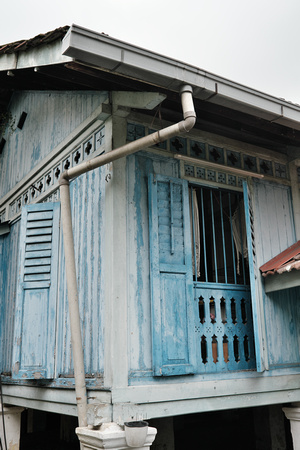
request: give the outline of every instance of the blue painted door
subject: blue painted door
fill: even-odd
[[[18,379],[54,378],[54,363],[56,328],[56,303],[58,256],[59,230],[60,203],[44,203],[24,207],[21,219],[20,242],[19,274],[16,304],[12,377]]]
[[[183,180],[156,175],[149,175],[149,213],[150,221],[149,225],[150,243],[152,318],[153,368],[155,376],[180,375],[194,373],[195,369],[193,358],[195,357],[194,340],[192,336],[193,322],[193,293],[190,224],[188,198],[188,183]]]

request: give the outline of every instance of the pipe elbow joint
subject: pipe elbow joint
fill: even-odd
[[[59,186],[64,185],[69,185],[69,179],[68,172],[67,170],[63,172],[59,179]]]
[[[184,124],[185,131],[188,132],[193,128],[196,122],[196,114],[194,113],[190,114],[192,115],[187,116],[183,122]]]
[[[179,130],[179,131],[183,133],[185,132],[189,132],[194,126],[196,122],[196,115],[194,112],[189,115],[182,121],[178,124]]]

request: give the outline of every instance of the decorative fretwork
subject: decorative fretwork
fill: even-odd
[[[206,287],[198,283],[195,286],[195,299],[196,297],[198,316],[195,325],[195,331],[198,337],[198,354],[199,372],[218,372],[244,370],[254,370],[256,366],[255,359],[251,304],[250,291],[246,285],[238,289],[226,287],[216,290],[211,287]]]
[[[275,163],[275,176],[281,178],[287,178],[287,169],[285,165],[279,163]]]
[[[5,214],[6,220],[14,217],[21,212],[22,206],[41,201],[42,202],[55,201],[59,200],[58,181],[63,171],[75,166],[79,164],[83,161],[94,157],[101,153],[101,147],[104,143],[105,139],[105,126],[96,130],[86,139],[80,144],[78,144],[72,148],[70,144],[70,151],[65,154],[60,161],[55,163],[52,167],[48,165],[41,177],[28,188],[28,187],[16,198],[9,204],[9,207]],[[49,195],[45,194],[49,191]]]
[[[202,179],[215,183],[225,184],[239,188],[242,188],[242,177],[238,177],[231,174],[205,169],[201,165],[201,160],[239,169],[249,172],[264,174],[264,176],[288,179],[288,174],[287,165],[283,163],[275,162],[270,159],[262,159],[253,155],[245,154],[238,149],[229,149],[225,147],[221,147],[210,142],[205,142],[180,136],[175,136],[168,140],[154,145],[151,147],[162,150],[167,153],[180,153],[194,158],[199,159],[199,166],[196,164],[184,164],[182,176],[187,178]],[[159,131],[141,124],[127,123],[127,141],[133,141],[157,131]],[[300,181],[300,174],[298,176]]]
[[[264,160],[260,160],[259,163],[260,168],[260,172],[265,175],[271,175],[272,177],[273,173],[272,162],[270,161]]]

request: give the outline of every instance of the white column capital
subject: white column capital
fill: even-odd
[[[97,430],[87,427],[80,427],[76,428],[76,432],[84,450],[109,449],[113,450],[117,450],[130,449],[126,443],[125,434],[124,428],[112,422],[113,423],[108,423],[102,424],[99,430]],[[135,448],[135,450],[149,450],[155,438],[157,432],[156,428],[148,427],[147,437],[143,446],[141,447]]]
[[[293,444],[294,450],[300,450],[300,403],[296,403],[291,407],[287,407],[283,408],[283,411],[286,416],[290,421],[291,431],[293,442]]]
[[[292,407],[284,407],[283,410],[286,416],[289,420],[300,421],[300,403],[296,403],[298,404],[293,404]]]

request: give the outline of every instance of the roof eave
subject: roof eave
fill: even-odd
[[[25,51],[4,54],[0,55],[0,71],[15,71],[13,70],[32,68],[63,63],[72,61],[71,57],[63,55],[62,52],[62,43],[60,39],[49,44],[41,45]]]
[[[92,31],[73,24],[62,41],[62,54],[79,62],[107,71],[144,82],[162,88],[179,92],[181,84],[191,84],[194,89],[194,96],[199,99],[228,107],[243,112],[292,128],[300,130],[300,106],[257,91],[200,69],[196,67],[126,43],[103,34]]]

